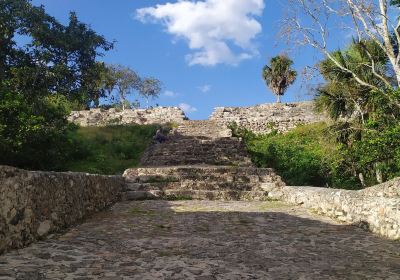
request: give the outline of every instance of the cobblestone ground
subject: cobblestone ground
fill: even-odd
[[[316,216],[301,208],[289,206],[276,202],[265,202],[146,201],[119,203],[109,210],[95,215],[86,222],[70,230],[66,233],[35,244],[27,248],[9,253],[0,257],[0,279],[193,279],[325,279],[400,279],[400,242],[381,239],[356,227],[337,224],[326,218]]]

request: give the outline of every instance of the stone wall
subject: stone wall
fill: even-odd
[[[120,199],[126,183],[121,176],[103,176],[80,173],[34,172],[6,166],[0,166],[0,254],[10,249],[23,247],[51,233],[56,232],[76,223],[92,213],[104,209]]]
[[[346,223],[350,223],[358,225],[386,238],[395,239],[400,239],[400,177],[391,181],[373,187],[358,191],[310,187],[302,187],[286,186],[269,192],[269,197],[286,201],[293,204],[302,205],[315,211],[319,214],[322,214]]]
[[[117,124],[155,124],[176,123],[180,123],[187,119],[183,111],[177,107],[158,107],[150,109],[127,109],[122,111],[114,109],[94,109],[82,111],[73,111],[69,116],[68,120],[81,126],[103,126]]]
[[[274,129],[278,130],[280,132],[285,132],[301,124],[306,124],[328,120],[325,116],[316,113],[315,111],[313,102],[301,102],[299,103],[265,104],[263,104],[251,107],[217,107],[210,117],[210,120],[214,120],[219,123],[227,125],[233,122],[237,123],[241,127],[246,128],[256,133],[267,133]]]

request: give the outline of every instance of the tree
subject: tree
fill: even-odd
[[[293,84],[297,76],[297,72],[291,68],[293,61],[283,54],[278,56],[274,57],[270,60],[270,66],[265,65],[262,71],[262,76],[265,81],[267,85],[271,90],[277,97],[277,103],[281,103],[280,98],[286,91],[289,86]]]
[[[102,51],[107,51],[114,46],[99,35],[87,25],[79,21],[75,13],[71,13],[68,25],[63,25],[53,17],[47,14],[42,6],[38,7],[32,6],[29,0],[1,0],[0,5],[0,155],[0,164],[4,164],[33,169],[61,169],[70,149],[73,145],[68,137],[69,133],[75,128],[66,121],[71,109],[71,103],[74,107],[87,108],[93,102],[97,103],[101,95],[99,84],[103,66],[95,60],[102,55]],[[21,47],[14,39],[17,35],[23,36],[31,41]]]
[[[97,67],[96,58],[103,55],[103,51],[107,51],[113,48],[113,43],[108,42],[103,36],[99,35],[87,25],[79,21],[75,13],[71,12],[68,25],[64,26],[53,17],[47,14],[42,6],[38,7],[32,6],[29,0],[5,0],[0,2],[0,78],[5,79],[14,79],[13,83],[15,90],[27,93],[31,95],[42,94],[55,94],[64,95],[69,101],[79,104],[83,107],[88,108],[98,94],[95,88]],[[31,39],[25,46],[18,46],[14,39],[17,34]]]
[[[158,79],[152,78],[144,78],[141,83],[139,91],[139,94],[145,98],[146,99],[147,109],[149,106],[149,99],[151,98],[155,98],[159,96],[161,89],[161,83]]]
[[[331,59],[327,58],[320,63],[320,71],[327,83],[318,88],[316,103],[318,108],[328,113],[334,122],[330,129],[336,139],[342,146],[343,152],[347,154],[346,158],[352,174],[360,179],[362,185],[366,185],[366,180],[370,181],[374,175],[377,182],[383,182],[384,178],[389,178],[396,166],[396,155],[400,149],[400,136],[395,134],[399,130],[398,121],[400,114],[400,109],[394,105],[399,99],[397,92],[389,92],[384,95],[368,86],[362,85],[357,82],[353,75],[339,67]],[[344,50],[333,51],[329,54],[339,62],[369,84],[379,88],[384,88],[385,84],[382,79],[377,77],[376,73],[390,81],[388,58],[379,46],[372,39],[360,42],[355,41]],[[374,58],[376,74],[374,74],[368,64],[371,54]],[[391,150],[396,151],[393,153],[387,152]]]
[[[319,64],[320,72],[327,83],[317,89],[318,93],[316,100],[318,106],[323,107],[329,114],[332,119],[337,120],[345,120],[364,125],[375,109],[377,104],[374,104],[376,91],[367,86],[359,84],[353,75],[339,67],[331,60],[331,59],[327,58]],[[350,70],[365,81],[371,85],[378,88],[385,88],[385,83],[373,73],[368,64],[371,55],[374,57],[376,73],[386,80],[391,80],[387,75],[389,70],[386,56],[379,46],[372,40],[358,42],[354,41],[344,50],[338,50],[330,53],[331,56],[342,65]]]
[[[290,44],[307,45],[317,49],[343,71],[351,75],[356,82],[361,85],[380,92],[380,94],[386,94],[388,88],[391,91],[400,86],[400,52],[396,49],[400,42],[400,35],[399,31],[400,23],[400,19],[397,13],[392,13],[389,8],[391,4],[398,8],[400,2],[397,0],[298,0],[290,0],[290,6],[289,16],[285,19],[282,32]],[[385,85],[382,89],[366,80],[352,69],[345,65],[329,51],[330,40],[329,35],[333,33],[337,34],[337,30],[347,31],[345,33],[353,33],[356,41],[360,43],[366,40],[373,41],[387,57],[388,63],[395,78],[395,84],[380,74],[377,68],[378,66],[373,55],[367,51],[368,59],[367,66],[371,69],[371,73]],[[396,103],[396,106],[400,107],[400,103]]]
[[[137,73],[133,70],[127,67],[120,65],[109,65],[108,68],[108,72],[105,83],[105,87],[110,94],[114,89],[117,90],[120,102],[123,110],[124,110],[128,102],[126,98],[128,95],[135,91],[141,91],[141,79]]]

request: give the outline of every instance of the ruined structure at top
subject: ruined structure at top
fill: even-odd
[[[219,124],[227,126],[231,123],[235,122],[241,127],[248,129],[256,133],[269,133],[273,128],[281,132],[285,132],[301,124],[307,124],[326,120],[326,116],[316,113],[313,102],[301,102],[297,103],[265,104],[249,107],[217,107],[209,119]],[[73,111],[68,120],[82,126],[102,126],[116,124],[156,124],[175,123],[180,124],[188,120],[184,113],[180,108],[174,107],[155,107],[157,108],[119,111],[115,109],[103,110],[105,109],[93,109],[86,111]]]
[[[95,109],[80,111],[73,111],[68,118],[69,121],[84,127],[89,126],[102,126],[113,125],[136,124],[144,125],[149,124],[180,123],[187,119],[183,111],[177,107],[157,107],[149,109],[133,109],[119,110],[112,108],[107,110],[105,109]]]
[[[227,125],[234,122],[239,126],[252,131],[255,133],[267,133],[274,129],[280,132],[286,132],[302,124],[308,124],[328,120],[325,116],[316,112],[313,101],[308,102],[290,103],[281,103],[261,104],[256,106],[246,107],[219,107],[215,109],[210,118],[218,123]]]

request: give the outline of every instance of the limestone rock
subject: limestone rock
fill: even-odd
[[[307,124],[324,121],[328,119],[323,115],[316,113],[313,102],[298,102],[300,103],[265,104],[249,107],[217,107],[210,117],[210,119],[224,125],[228,125],[234,121],[238,126],[252,131],[257,134],[268,133],[275,129],[279,132],[286,132],[302,124]]]
[[[37,233],[39,237],[43,237],[47,235],[49,232],[52,226],[52,222],[50,220],[46,220],[42,222],[39,225],[38,230],[37,228]]]

